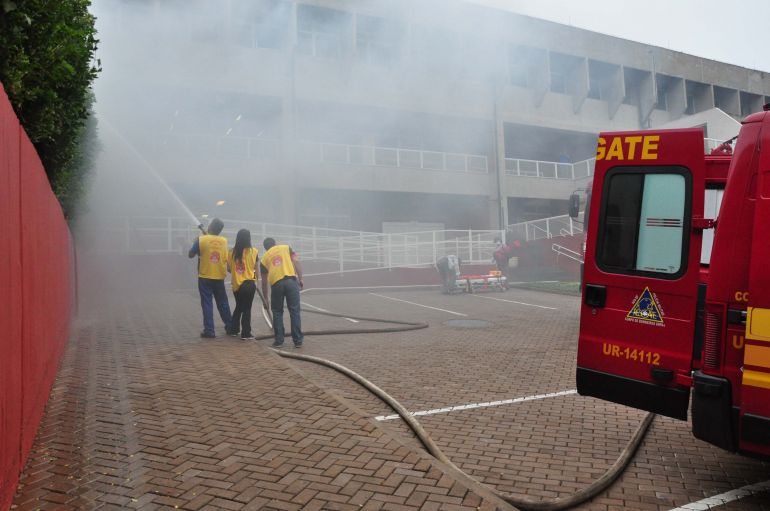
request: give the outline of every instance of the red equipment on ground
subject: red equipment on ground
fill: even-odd
[[[597,160],[588,217],[577,368],[577,392],[687,421],[691,390],[693,435],[727,450],[770,457],[770,242],[770,112],[761,112],[745,118],[732,158],[727,151],[704,156],[702,129],[602,133],[598,140]]]
[[[491,271],[485,275],[462,275],[457,278],[455,285],[457,289],[469,293],[473,293],[477,291],[505,291],[507,288],[507,278],[499,271]]]

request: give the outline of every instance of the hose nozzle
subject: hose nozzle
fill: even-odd
[[[197,228],[205,235],[207,234],[206,230],[204,228],[202,223],[200,224],[198,224]]]

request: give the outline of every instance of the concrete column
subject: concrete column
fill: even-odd
[[[279,182],[278,192],[280,203],[280,214],[279,223],[296,224],[298,216],[297,207],[297,198],[299,187],[296,178],[298,161],[296,154],[298,149],[297,138],[297,128],[296,66],[297,24],[297,1],[292,1],[289,19],[288,48],[287,47],[289,57],[287,65],[288,79],[288,85],[286,93],[282,99],[282,137],[280,171],[281,178]]]
[[[490,188],[491,192],[488,203],[489,219],[489,227],[495,229],[505,229],[507,222],[507,191],[505,175],[505,127],[500,114],[498,97],[502,86],[493,88],[494,99],[493,112],[495,151],[494,165],[490,165]]]
[[[680,118],[686,110],[687,106],[685,82],[684,79],[677,77],[672,77],[670,80],[669,86],[665,94],[668,110],[671,120],[674,120]]]
[[[588,95],[590,87],[588,62],[588,58],[583,58],[577,66],[573,69],[571,74],[568,78],[568,82],[570,85],[570,91],[572,95],[573,103],[573,112],[579,114],[583,104]]]
[[[613,119],[624,100],[626,96],[625,76],[623,66],[617,66],[609,80],[608,87],[608,96],[607,100],[608,104],[608,110],[609,118]]]

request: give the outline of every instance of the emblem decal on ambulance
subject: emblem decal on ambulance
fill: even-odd
[[[626,320],[639,323],[644,323],[657,326],[664,326],[663,314],[655,295],[646,286],[641,295],[634,298],[634,305],[626,316]]]

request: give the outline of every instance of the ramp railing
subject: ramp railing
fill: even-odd
[[[552,244],[552,251],[556,252],[557,256],[563,256],[583,264],[583,258],[581,254],[577,252],[565,247],[558,244]]]
[[[557,216],[512,224],[508,226],[508,231],[513,233],[514,237],[526,241],[530,241],[542,239],[550,239],[555,237],[572,236],[583,232],[583,225],[581,221],[583,214],[582,212],[576,220],[566,215]]]

